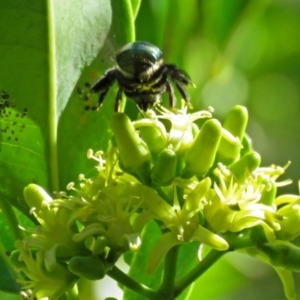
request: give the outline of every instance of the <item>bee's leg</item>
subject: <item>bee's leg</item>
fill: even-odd
[[[98,102],[98,104],[95,108],[95,110],[98,110],[101,106],[106,96],[109,89],[109,87],[108,87],[103,90],[102,91],[99,95]]]
[[[95,108],[97,109],[101,106],[109,89],[116,79],[116,71],[115,69],[111,69],[107,71],[104,76],[103,76],[90,88],[90,92],[93,93],[99,93],[98,104],[99,105]]]
[[[171,64],[166,64],[165,66],[167,69],[168,74],[175,84],[182,97],[190,107],[189,96],[186,90],[186,86],[194,86],[194,85],[186,72],[177,68],[175,65]]]
[[[90,91],[93,93],[98,93],[105,89],[110,87],[112,85],[116,78],[116,70],[114,69],[109,69],[109,70],[105,72],[105,74],[101,77],[90,87]]]
[[[173,88],[169,81],[167,79],[166,84],[166,90],[168,94],[169,98],[169,104],[171,108],[174,108],[176,105],[176,99]]]
[[[174,81],[179,92],[186,103],[187,104],[189,105],[190,102],[189,101],[190,98],[189,95],[186,90],[182,83],[176,80]]]
[[[120,110],[120,103],[122,99],[122,95],[123,91],[120,87],[117,93],[115,104],[115,112],[119,112]]]

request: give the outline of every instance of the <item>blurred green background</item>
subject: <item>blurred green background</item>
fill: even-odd
[[[272,164],[283,166],[289,161],[293,162],[282,179],[293,179],[293,184],[279,189],[279,193],[298,193],[298,181],[300,177],[300,157],[298,153],[300,139],[300,0],[211,0],[207,1],[191,0],[143,0],[136,21],[136,39],[152,42],[163,50],[165,62],[175,63],[189,74],[197,87],[188,89],[195,109],[205,109],[209,106],[214,106],[215,116],[222,119],[235,104],[242,104],[248,108],[250,119],[247,131],[252,138],[254,149],[261,154],[263,167]],[[274,271],[256,260],[234,254],[226,257],[199,280],[191,299],[220,300],[285,299],[281,283]],[[296,285],[300,286],[300,277],[295,276]]]
[[[300,142],[300,124],[299,120],[300,104],[300,0],[212,0],[208,1],[188,0],[184,1],[176,0],[161,1],[155,0],[143,0],[136,21],[136,39],[149,41],[155,44],[163,50],[165,62],[173,62],[188,72],[197,87],[189,89],[194,107],[198,109],[206,109],[209,105],[214,107],[216,116],[222,119],[230,109],[237,104],[245,105],[249,109],[250,119],[248,127],[248,132],[253,140],[254,148],[261,154],[263,165],[274,164],[284,166],[289,160],[293,163],[287,170],[285,178],[293,178],[293,185],[280,190],[298,193],[298,185],[300,158],[298,154],[298,146]]]

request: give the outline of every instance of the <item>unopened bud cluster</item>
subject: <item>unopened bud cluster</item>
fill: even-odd
[[[277,268],[284,268],[290,271],[298,270],[300,251],[292,242],[300,233],[300,201],[298,196],[288,195],[277,197],[277,179],[286,169],[276,166],[260,167],[260,155],[252,149],[251,143],[245,132],[248,120],[246,107],[236,106],[228,114],[223,124],[212,116],[211,111],[202,111],[190,114],[183,110],[172,112],[160,107],[146,113],[146,117],[133,122],[124,113],[116,113],[112,120],[113,137],[106,153],[89,151],[88,157],[97,161],[98,176],[89,179],[80,174],[80,185],[69,184],[68,189],[72,190],[72,197],[61,193],[54,201],[39,187],[32,184],[25,188],[24,196],[40,226],[23,241],[16,244],[18,250],[13,254],[12,259],[18,269],[26,274],[29,279],[23,283],[26,288],[32,288],[36,295],[42,296],[47,292],[54,299],[66,291],[80,278],[92,280],[101,279],[125,251],[138,251],[142,242],[141,231],[150,220],[155,220],[163,232],[148,260],[147,273],[153,273],[168,251],[175,246],[195,241],[219,251],[238,250],[257,257]],[[284,288],[289,298],[293,300],[293,285]],[[51,282],[52,290],[46,289]],[[61,284],[53,283],[59,279]]]

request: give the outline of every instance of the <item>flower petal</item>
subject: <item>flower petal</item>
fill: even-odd
[[[152,274],[157,268],[159,264],[168,251],[173,247],[182,243],[175,237],[173,233],[169,232],[167,233],[162,235],[158,242],[156,244],[154,248],[149,257],[149,259],[147,265],[147,272],[148,274]]]

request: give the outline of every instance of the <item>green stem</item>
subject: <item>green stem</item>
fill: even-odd
[[[6,219],[9,227],[10,229],[10,234],[13,236],[14,240],[22,240],[23,238],[23,232],[19,227],[19,221],[16,216],[13,206],[6,201],[0,198],[0,207],[2,211],[2,213]]]
[[[172,201],[162,189],[161,187],[151,187],[155,189],[160,197],[165,200],[168,204],[173,205]]]
[[[233,250],[241,249],[251,247],[256,246],[252,240],[250,236],[251,233],[247,230],[246,229],[244,233],[233,233],[229,232],[221,234],[219,235],[221,236],[227,241],[230,246],[230,249]],[[256,228],[252,228],[252,230],[256,235],[256,239],[260,238],[259,233],[260,235],[260,229],[259,229],[254,232],[254,229],[256,229]],[[262,242],[266,242],[268,241],[264,241]]]
[[[177,187],[176,190],[178,200],[181,207],[183,207],[184,203],[185,203],[184,196],[184,190],[181,188]]]
[[[221,251],[211,250],[197,266],[189,272],[189,273],[176,283],[175,288],[175,295],[177,296],[182,293],[184,289],[185,289],[197,279],[208,269],[221,257],[228,252],[224,251]]]
[[[158,300],[159,299],[157,296],[157,292],[141,284],[128,276],[115,266],[114,265],[107,273],[107,275],[121,284],[127,288],[147,298],[148,299]]]
[[[49,163],[51,190],[59,191],[58,172],[57,142],[57,111],[56,107],[57,103],[57,80],[56,76],[57,70],[56,62],[57,58],[56,56],[55,31],[55,27],[53,1],[49,0],[47,1],[48,19],[48,41],[49,53],[48,57],[49,63],[49,107],[49,117],[48,121],[49,127],[48,148],[49,154]]]
[[[163,278],[160,290],[161,295],[164,300],[170,299],[174,299],[175,298],[174,293],[175,293],[174,286],[176,274],[177,260],[177,258],[179,250],[179,246],[175,246],[166,254],[165,258],[164,269]]]

